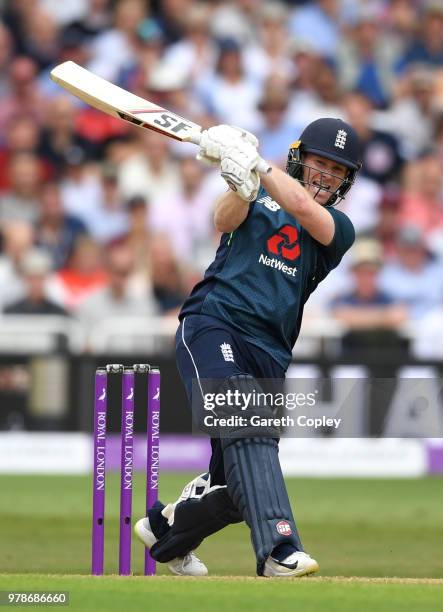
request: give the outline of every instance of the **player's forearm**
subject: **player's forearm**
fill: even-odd
[[[236,230],[239,226],[247,217],[249,209],[249,203],[244,201],[232,191],[230,190],[221,196],[216,203],[214,215],[214,223],[217,230],[223,233],[228,233]]]
[[[273,165],[270,173],[261,176],[261,184],[276,202],[289,213],[296,217],[305,211],[308,205],[309,194],[300,183],[277,167]]]
[[[311,236],[323,245],[327,245],[333,240],[335,228],[334,222],[330,214],[324,208],[315,201],[304,187],[296,180],[273,165],[272,170],[269,174],[261,176],[261,184],[273,199],[285,210],[290,214],[308,231]]]

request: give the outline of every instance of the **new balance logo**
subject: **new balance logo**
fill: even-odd
[[[266,195],[257,200],[257,203],[260,203],[273,212],[277,211],[281,208],[279,204],[272,199],[269,195]]]
[[[347,136],[347,132],[344,130],[340,129],[337,133],[334,146],[341,149],[344,149],[346,144]]]
[[[226,362],[234,362],[233,352],[230,344],[226,343],[224,343],[220,345],[220,346],[223,357]]]

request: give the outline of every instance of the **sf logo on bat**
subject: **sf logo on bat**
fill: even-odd
[[[169,131],[177,134],[184,130],[189,130],[193,127],[183,119],[183,118],[168,112],[164,112],[158,117],[152,119],[152,123],[148,124],[148,127],[152,127],[152,124],[156,124],[164,131]],[[144,109],[140,110],[131,110],[131,116],[121,111],[118,111],[120,118],[139,126],[143,126],[147,124],[144,121],[132,115],[137,115],[159,113],[159,109]]]

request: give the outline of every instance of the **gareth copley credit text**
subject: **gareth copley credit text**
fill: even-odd
[[[267,418],[254,415],[250,417],[236,415],[220,418],[208,413],[204,418],[204,425],[209,428],[238,427],[273,427],[277,428],[284,427],[308,427],[316,429],[323,427],[330,427],[338,430],[342,420],[341,418],[333,418],[324,416],[320,417],[309,417],[305,415],[300,415],[295,418],[290,416],[274,417]]]

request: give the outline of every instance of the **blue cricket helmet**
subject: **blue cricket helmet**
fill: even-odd
[[[360,152],[360,143],[356,132],[352,126],[340,119],[332,118],[321,118],[309,124],[303,131],[299,139],[290,145],[286,169],[287,173],[304,184],[309,183],[304,178],[304,167],[314,169],[303,163],[303,154],[308,153],[315,154],[344,165],[349,171],[342,183],[331,195],[326,205],[334,205],[343,199],[354,182],[357,172],[361,169]]]

